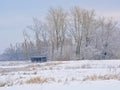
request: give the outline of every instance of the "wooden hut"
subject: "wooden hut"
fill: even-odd
[[[31,57],[31,62],[47,62],[47,57],[43,56],[38,56],[40,57]]]

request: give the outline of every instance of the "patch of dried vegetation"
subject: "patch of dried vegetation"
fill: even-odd
[[[28,80],[24,81],[28,84],[38,84],[49,83],[54,81],[54,78],[43,78],[39,77],[35,77],[33,78],[32,78]]]
[[[11,82],[0,82],[0,87],[11,86],[14,84]]]
[[[7,84],[5,83],[0,82],[0,87],[3,87]]]
[[[106,75],[98,75],[86,76],[87,77],[83,78],[83,81],[90,81],[103,80],[120,80],[120,75],[118,74],[108,74]]]

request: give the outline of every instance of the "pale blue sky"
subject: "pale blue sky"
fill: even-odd
[[[95,9],[98,14],[101,15],[116,17],[114,18],[120,20],[120,0],[0,0],[0,53],[2,53],[5,48],[9,47],[9,44],[12,43],[22,42],[23,38],[22,34],[23,28],[24,30],[26,26],[32,24],[32,17],[38,17],[43,18],[47,12],[50,7],[62,7],[66,9],[71,8],[71,7],[76,5],[82,7],[82,8],[91,9]]]

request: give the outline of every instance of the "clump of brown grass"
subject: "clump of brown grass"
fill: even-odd
[[[5,83],[0,82],[0,87],[3,87],[7,84]]]
[[[13,84],[14,83],[10,82],[6,81],[8,82],[0,82],[0,87],[8,86],[12,86]]]
[[[82,80],[85,81],[89,81],[90,79],[90,81],[103,80],[111,80],[111,79],[115,80],[119,80],[120,79],[120,75],[118,74],[109,74],[105,75],[97,75],[87,76]]]
[[[26,81],[27,84],[31,84],[38,83],[36,84],[42,83],[40,84],[44,83],[47,83],[55,80],[52,78],[43,78],[39,77],[35,77],[33,78],[32,78]]]

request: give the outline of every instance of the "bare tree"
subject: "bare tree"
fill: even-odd
[[[42,22],[40,22],[42,21],[36,18],[33,18],[33,25],[29,26],[28,25],[28,29],[33,31],[35,38],[35,42],[36,50],[37,54],[35,55],[41,55],[45,54],[45,51],[42,51],[45,49],[46,51],[47,46],[48,48],[47,37],[47,31],[45,27],[47,26]]]
[[[102,45],[103,49],[102,52],[103,56],[102,59],[106,59],[106,56],[111,56],[109,55],[110,53],[112,57],[112,53],[113,55],[111,48],[113,47],[110,46],[111,42],[111,37],[113,37],[113,35],[112,35],[116,28],[117,23],[115,21],[114,23],[112,19],[108,19],[106,20],[101,20],[103,21],[102,26],[102,32],[103,30],[102,35],[103,35],[102,38]]]
[[[82,26],[83,24],[83,29],[85,41],[85,47],[89,47],[87,46],[91,44],[90,43],[92,37],[91,36],[93,31],[94,33],[95,27],[95,12],[93,11],[89,11],[85,10],[82,14],[84,14],[81,16],[83,16],[82,20],[83,18],[82,23],[83,23]]]
[[[60,50],[60,56],[61,56],[63,52],[63,48],[65,40],[65,36],[67,28],[67,15],[65,11],[61,8],[53,9],[52,7],[49,11],[48,16],[47,14],[48,25],[49,29],[50,39],[52,50],[51,49],[52,53],[52,57],[54,57],[54,55],[55,49],[57,52],[57,54]]]
[[[74,7],[71,11],[71,22],[70,27],[71,25],[71,30],[70,30],[73,36],[76,46],[76,57],[77,55],[79,59],[83,59],[82,55],[81,57],[81,52],[83,40],[84,40],[85,45],[88,46],[90,38],[89,40],[89,36],[92,22],[94,18],[94,11],[88,11],[84,9],[82,9],[78,7]]]
[[[100,18],[96,16],[94,11],[92,10],[87,10],[76,6],[71,9],[69,13],[65,11],[61,8],[55,8],[57,9],[51,8],[48,12],[47,17],[44,22],[40,20],[37,18],[33,18],[33,24],[27,27],[27,28],[28,29],[23,32],[24,40],[22,43],[18,44],[12,45],[3,53],[2,57],[6,57],[7,60],[26,59],[30,59],[31,56],[38,56],[45,55],[50,56],[51,60],[61,60],[80,59],[109,59],[120,58],[120,46],[119,48],[120,42],[120,29],[118,24],[111,19],[107,19],[104,17]]]
[[[71,27],[70,31],[74,39],[76,46],[76,56],[79,56],[80,59],[81,44],[82,40],[82,34],[83,32],[81,28],[82,24],[81,17],[82,13],[83,9],[82,11],[79,7],[74,7],[71,12],[71,21],[70,25]]]
[[[26,32],[24,30],[23,32],[24,42],[22,44],[24,56],[25,59],[28,59],[29,58],[29,54],[28,41],[29,38]]]
[[[115,45],[111,44],[113,43],[117,40],[115,40],[116,37],[114,35],[115,32],[117,32],[116,27],[117,23],[115,22],[113,22],[115,21],[111,19],[107,19],[104,17],[101,18],[101,17],[97,20],[98,26],[98,27],[95,32],[95,37],[94,38],[96,39],[95,42],[96,45],[95,46],[96,50],[97,48],[99,52],[99,58],[97,59],[107,59],[115,57],[114,52],[113,54],[114,49],[113,49]]]

